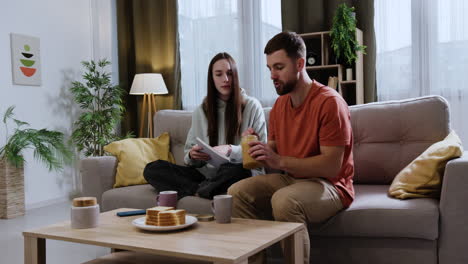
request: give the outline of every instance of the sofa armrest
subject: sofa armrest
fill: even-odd
[[[100,157],[90,157],[82,159],[80,164],[80,168],[82,183],[82,192],[83,196],[89,196],[96,197],[99,204],[101,204],[102,198],[102,194],[106,191],[113,188],[115,180],[116,169],[117,165],[117,161],[116,157],[112,156],[104,156]]]
[[[439,246],[439,264],[455,264],[468,263],[468,251],[466,247],[466,241],[468,237],[468,207],[466,202],[468,201],[468,151],[465,151],[461,157],[448,162],[446,167],[442,186],[440,204],[440,221]]]

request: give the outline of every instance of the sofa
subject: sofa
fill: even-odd
[[[354,140],[354,148],[355,176],[354,181],[355,199],[351,206],[319,226],[308,226],[311,239],[311,262],[316,263],[404,263],[447,264],[468,263],[468,208],[464,202],[468,201],[468,152],[464,152],[460,158],[452,159],[447,163],[442,183],[440,199],[423,198],[402,200],[392,198],[387,195],[388,188],[396,174],[432,144],[443,139],[450,131],[450,117],[448,102],[440,96],[428,96],[404,100],[381,102],[352,106],[350,108]],[[103,212],[121,207],[134,208],[147,208],[155,205],[156,190],[148,184],[113,189],[117,160],[112,156],[84,158],[81,164],[82,188],[84,196],[96,196]],[[171,150],[178,164],[183,164],[183,150],[186,136],[191,125],[191,111],[161,110],[154,117],[155,135],[168,131],[171,137]],[[195,197],[185,197],[179,201],[178,206],[192,213],[211,213],[210,200]],[[270,108],[264,108],[267,120]]]

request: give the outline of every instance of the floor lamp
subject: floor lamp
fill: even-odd
[[[157,73],[144,73],[142,74],[136,74],[131,87],[130,94],[133,95],[144,95],[140,113],[140,118],[139,137],[143,137],[143,132],[145,121],[147,121],[147,137],[154,138],[153,125],[153,118],[156,111],[155,94],[167,94],[168,91],[161,74]]]

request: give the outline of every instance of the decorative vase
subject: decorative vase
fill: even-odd
[[[352,81],[353,79],[353,69],[351,68],[347,68],[346,71],[346,81]]]
[[[11,165],[6,161],[0,158],[0,219],[7,219],[16,217],[21,216],[25,214],[25,207],[24,200],[25,202],[24,187],[24,168],[17,168]]]

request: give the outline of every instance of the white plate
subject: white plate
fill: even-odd
[[[198,221],[196,217],[187,215],[185,217],[185,221],[186,223],[182,225],[168,226],[162,226],[146,225],[145,222],[145,217],[138,218],[132,221],[132,224],[138,228],[150,231],[164,231],[175,230],[185,228],[192,225]]]

